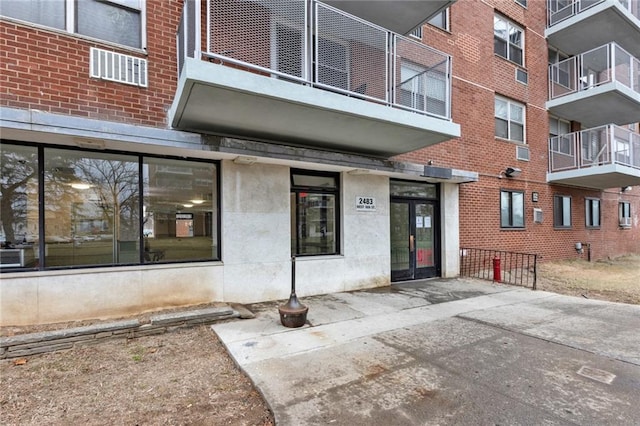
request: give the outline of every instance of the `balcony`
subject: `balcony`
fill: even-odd
[[[550,91],[547,107],[554,115],[579,122],[585,127],[594,127],[609,123],[621,125],[636,122],[640,116],[640,61],[614,43],[611,43],[552,65],[549,67]]]
[[[457,0],[440,0],[418,1],[412,0],[408,1],[404,0],[378,0],[374,1],[360,0],[326,0],[325,3],[350,14],[394,32],[406,35],[417,27],[426,22],[434,15],[452,5]]]
[[[548,18],[548,28],[544,31],[549,43],[567,54],[574,55],[611,42],[617,43],[636,57],[640,57],[640,0],[547,0]]]
[[[451,121],[451,58],[443,53],[317,1],[239,0],[212,0],[206,11],[206,33],[200,29],[200,2],[186,2],[178,33],[179,77],[177,92],[169,113],[170,123],[174,128],[202,133],[210,133],[382,157],[388,157],[432,145],[460,135],[460,126]],[[206,39],[205,48],[198,45]]]
[[[554,137],[549,139],[549,172],[546,179],[551,183],[569,185],[588,188],[599,189],[640,185],[640,135],[625,128],[613,125],[608,125]]]

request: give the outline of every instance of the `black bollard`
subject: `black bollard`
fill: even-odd
[[[279,307],[280,318],[283,326],[291,328],[295,328],[302,327],[306,322],[306,318],[308,310],[308,307],[300,303],[296,295],[295,282],[295,256],[291,256],[292,266],[291,293],[287,302]]]

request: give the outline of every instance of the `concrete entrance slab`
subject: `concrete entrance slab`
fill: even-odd
[[[310,306],[309,325],[299,329],[288,329],[280,326],[276,303],[259,305],[255,319],[214,325],[214,329],[236,361],[251,378],[270,404],[279,425],[300,425],[537,424],[632,424],[640,415],[640,408],[635,402],[640,391],[640,367],[637,335],[640,307],[593,301],[470,280],[433,280],[383,289],[306,298],[302,302]],[[600,377],[611,378],[606,384]]]

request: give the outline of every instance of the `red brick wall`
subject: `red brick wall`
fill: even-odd
[[[4,20],[0,22],[0,105],[14,108],[31,109],[61,114],[162,127],[166,127],[166,112],[174,96],[177,82],[175,36],[183,1],[177,0],[147,1],[147,55],[140,51],[115,48],[110,45],[88,40],[64,32],[37,28],[32,26],[18,24]],[[89,78],[89,47],[102,48],[148,59],[148,89]]]
[[[574,247],[576,242],[590,243],[592,260],[633,252],[640,253],[640,187],[621,195],[618,187],[604,192],[548,185],[546,179],[548,164],[548,114],[545,107],[547,96],[547,44],[544,38],[545,18],[545,1],[530,1],[526,10],[513,1],[465,1],[456,2],[450,9],[451,33],[428,25],[423,29],[425,42],[453,56],[452,111],[453,121],[461,125],[462,137],[396,158],[419,163],[431,161],[436,165],[474,171],[480,174],[479,182],[462,185],[460,190],[461,246],[497,249],[541,254],[543,260],[578,257]],[[531,161],[516,160],[516,144],[495,137],[494,118],[494,100],[496,94],[513,99],[526,105],[526,139]],[[525,29],[525,66],[529,79],[528,86],[515,81],[515,64],[493,54],[493,19],[496,12]],[[500,189],[525,190],[525,228],[521,230],[500,229]],[[572,196],[572,228],[568,230],[553,229],[553,198],[554,194]],[[587,229],[585,225],[585,197],[601,199],[601,229]],[[618,228],[618,204],[620,200],[631,202],[633,229]],[[497,177],[508,166],[522,168],[521,177],[513,179]],[[533,223],[533,207],[542,209],[544,217],[543,224]],[[532,192],[539,193],[539,202],[532,202]],[[586,246],[582,257],[587,258]]]

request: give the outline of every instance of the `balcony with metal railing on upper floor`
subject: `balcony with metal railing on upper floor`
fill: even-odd
[[[640,57],[640,4],[640,0],[547,0],[547,12],[548,20],[545,35],[550,45],[569,55],[575,55],[592,49],[610,42],[615,42],[636,57]]]
[[[640,113],[640,61],[615,43],[611,43],[549,66],[549,100],[547,104],[548,110],[555,115],[570,120],[580,122],[583,127],[593,127],[609,123],[620,125],[639,121]]]
[[[577,132],[557,136],[549,139],[549,172],[546,179],[552,183],[596,189],[602,189],[640,185],[640,135],[627,128],[610,124]]]
[[[413,39],[405,37],[319,1],[243,0],[211,0],[205,10],[200,10],[200,2],[186,2],[178,31],[178,88],[169,115],[171,125],[177,129],[247,138],[383,157],[389,157],[445,141],[460,135],[460,126],[451,121],[451,57]],[[202,28],[200,16],[206,16],[206,27]]]

